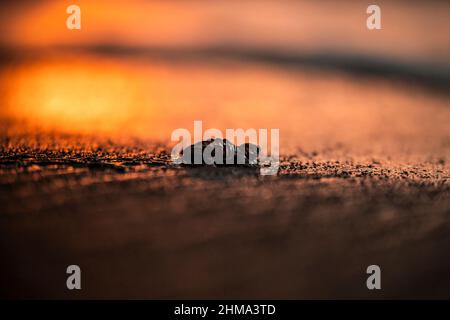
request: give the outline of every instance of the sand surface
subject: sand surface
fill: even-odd
[[[450,243],[449,224],[450,220],[449,167],[445,159],[413,162],[357,157],[334,150],[283,157],[278,176],[260,176],[257,171],[232,168],[187,168],[171,166],[165,147],[138,140],[120,141],[84,136],[43,133],[13,134],[2,135],[0,154],[0,195],[1,295],[8,297],[37,298],[389,298],[449,298],[450,261],[448,250]],[[82,268],[83,290],[75,293],[65,289],[65,267],[76,263]],[[377,263],[382,269],[382,292],[370,292],[365,288],[366,266]]]

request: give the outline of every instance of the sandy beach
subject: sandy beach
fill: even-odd
[[[450,80],[449,3],[444,1],[380,1],[382,29],[368,30],[366,4],[360,1],[182,1],[77,1],[81,11],[81,29],[67,29],[66,3],[44,0],[0,3],[0,298],[38,299],[372,299],[450,299]],[[262,176],[257,168],[173,165],[170,155],[175,142],[170,135],[181,127],[192,133],[194,121],[203,121],[203,130],[214,128],[223,132],[229,128],[279,129],[280,165],[277,175]],[[81,290],[68,290],[66,267],[77,264],[81,270]],[[366,284],[370,264],[381,267],[381,290],[369,290]]]

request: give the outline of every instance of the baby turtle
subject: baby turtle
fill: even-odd
[[[226,165],[237,166],[241,165],[248,166],[258,165],[259,161],[259,154],[260,150],[259,146],[249,143],[245,143],[237,147],[232,143],[226,139],[216,138],[198,142],[182,150],[180,155],[182,159],[181,163],[187,165],[207,165],[222,166]]]
[[[235,163],[239,165],[239,164],[250,165],[258,165],[259,161],[260,147],[254,144],[249,143],[245,143],[238,146],[236,150]]]

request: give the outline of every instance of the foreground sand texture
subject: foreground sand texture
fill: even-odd
[[[448,166],[441,163],[424,163],[408,166],[396,162],[345,160],[326,161],[321,154],[283,161],[279,176],[263,177],[252,171],[220,168],[174,168],[167,165],[167,156],[153,153],[143,146],[135,145],[100,144],[95,150],[87,150],[88,141],[69,138],[72,151],[62,151],[56,146],[67,139],[46,135],[36,140],[3,138],[0,162],[2,211],[0,228],[2,294],[11,297],[126,298],[297,298],[448,297],[450,260],[448,256],[450,207]],[[65,266],[79,263],[83,272],[83,290],[78,293],[65,291]],[[378,263],[383,269],[382,291],[374,294],[365,289],[365,266]],[[50,138],[56,148],[46,145]]]

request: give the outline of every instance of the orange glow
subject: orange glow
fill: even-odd
[[[447,63],[450,51],[448,14],[450,7],[449,2],[436,2],[431,7],[424,4],[405,5],[404,1],[377,1],[383,9],[383,30],[379,32],[368,32],[365,26],[367,3],[356,1],[329,1],[325,4],[317,1],[206,1],[80,0],[75,2],[81,7],[82,30],[66,30],[66,8],[74,1],[49,1],[29,2],[5,13],[0,21],[1,39],[9,45],[21,46],[94,45],[110,44],[120,46],[149,47],[185,47],[230,46],[301,51],[338,51],[362,52],[366,54],[396,56],[402,58],[428,58]]]
[[[332,73],[292,72],[268,68],[262,65],[224,62],[220,64],[204,63],[171,63],[159,61],[129,60],[79,56],[25,63],[19,67],[5,70],[1,73],[0,84],[5,92],[1,117],[25,122],[27,126],[73,133],[106,134],[112,136],[137,137],[169,141],[172,130],[179,128],[192,129],[194,120],[203,120],[205,128],[280,128],[280,143],[285,151],[299,147],[313,149],[318,145],[333,145],[343,143],[353,146],[382,144],[379,148],[389,148],[389,142],[395,140],[397,149],[399,142],[412,150],[429,149],[440,146],[450,134],[448,123],[450,116],[446,98],[423,91],[397,87],[383,81],[363,80]]]
[[[177,26],[169,21],[166,15],[160,15],[161,11],[168,15],[167,8],[161,3],[150,3],[146,1],[133,1],[130,6],[130,1],[117,0],[113,2],[109,1],[85,1],[81,0],[76,3],[81,7],[82,31],[69,31],[65,26],[65,21],[68,16],[65,9],[74,1],[50,1],[32,5],[28,8],[21,8],[20,12],[14,21],[10,20],[8,27],[13,30],[10,34],[10,41],[15,42],[20,41],[19,45],[31,45],[46,46],[62,44],[70,45],[81,44],[99,44],[119,41],[123,44],[131,44],[144,41],[149,38],[153,41],[164,40],[163,38],[178,38],[186,36],[186,32],[195,32],[192,26],[193,18],[187,18],[188,31],[181,25]],[[171,14],[176,15],[182,14],[181,9],[175,6],[170,8]],[[164,29],[164,35],[160,31]]]
[[[132,121],[133,113],[130,113],[130,108],[136,105],[140,93],[132,78],[126,77],[121,73],[120,68],[116,68],[107,63],[93,63],[89,60],[82,62],[76,61],[69,63],[52,62],[45,64],[33,64],[25,66],[15,71],[9,83],[6,80],[4,85],[8,87],[7,94],[8,101],[5,114],[23,120],[30,120],[35,124],[47,128],[52,128],[72,132],[87,132],[93,129],[106,132],[125,126]]]

